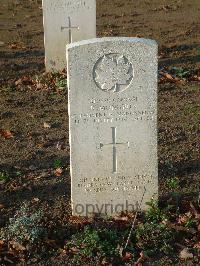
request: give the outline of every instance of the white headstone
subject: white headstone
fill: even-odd
[[[153,196],[157,197],[158,191],[157,148],[157,46],[156,41],[136,38],[104,38],[84,41],[72,44],[67,46],[68,68],[70,133],[71,159],[72,201],[73,215],[89,215],[93,213],[112,214],[127,210],[132,211],[138,209],[142,200],[141,210],[148,208],[146,204]]]
[[[84,40],[96,37],[96,0],[43,0],[43,21],[44,27],[45,49],[45,63],[47,71],[56,71],[63,70],[66,66],[66,44],[73,42]]]

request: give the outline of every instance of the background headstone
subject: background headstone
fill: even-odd
[[[66,67],[66,44],[73,42],[84,40],[96,37],[96,0],[43,0],[43,21],[44,27],[45,49],[45,60],[46,70],[49,71],[53,70],[57,71],[62,70]]]
[[[156,41],[136,38],[105,38],[84,41],[68,45],[67,50],[68,68],[69,102],[70,135],[71,157],[72,198],[73,215],[87,215],[91,212],[112,214],[126,210],[130,211],[138,207],[143,198],[141,207],[144,211],[147,207],[146,202],[150,200],[153,196],[157,197],[158,187],[157,152],[157,46]]]

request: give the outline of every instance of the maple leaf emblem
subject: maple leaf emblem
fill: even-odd
[[[100,58],[97,62],[94,68],[94,79],[98,87],[104,91],[108,91],[119,92],[123,90],[128,87],[128,86],[131,82],[133,78],[133,69],[132,65],[125,56],[117,54],[107,54]]]

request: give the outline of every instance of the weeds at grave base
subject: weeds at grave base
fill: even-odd
[[[130,230],[136,214],[123,213],[112,218],[106,219],[99,217],[88,218],[82,217],[70,217],[67,223],[61,228],[55,216],[54,220],[51,216],[44,218],[42,210],[33,214],[27,205],[23,205],[14,217],[10,221],[6,229],[1,235],[2,243],[2,249],[6,249],[6,243],[14,249],[21,249],[16,254],[16,260],[20,261],[20,256],[28,254],[34,257],[37,252],[37,260],[41,261],[49,256],[56,260],[59,259],[67,260],[72,265],[79,265],[89,261],[94,264],[98,263],[114,265],[125,265],[128,263],[135,263],[139,261],[149,260],[155,256],[171,256],[171,252],[180,252],[182,246],[188,246],[188,241],[190,241],[189,246],[195,249],[190,249],[190,253],[195,254],[199,241],[198,232],[200,225],[200,212],[199,208],[191,203],[190,209],[185,213],[177,214],[171,206],[167,204],[161,208],[158,202],[153,200],[148,203],[149,207],[148,211],[144,214],[139,212],[129,239]],[[128,238],[129,240],[125,250],[124,248]]]
[[[152,222],[154,223],[158,223],[168,219],[170,211],[170,209],[173,207],[170,205],[166,205],[168,206],[162,209],[159,206],[158,201],[152,199],[151,201],[146,203],[149,207],[146,213],[145,217],[146,221]]]

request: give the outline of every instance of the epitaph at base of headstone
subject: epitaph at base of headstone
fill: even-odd
[[[43,0],[43,20],[44,28],[45,50],[45,63],[47,71],[58,71],[63,70],[66,66],[66,44],[96,37],[96,0]]]
[[[70,139],[71,161],[72,203],[73,215],[88,216],[94,213],[111,215],[124,211],[133,211],[139,208],[143,210],[147,209],[146,203],[153,197],[157,198],[158,192],[157,125],[157,46],[156,41],[136,38],[103,38],[78,42],[67,46],[69,103]]]

